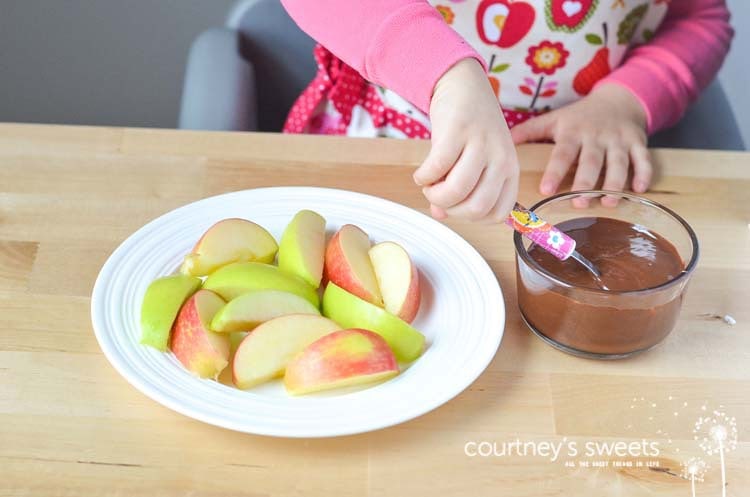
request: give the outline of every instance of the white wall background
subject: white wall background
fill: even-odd
[[[185,62],[190,44],[197,34],[209,27],[222,25],[233,0],[0,0],[0,121],[167,127],[176,126]]]
[[[161,127],[175,127],[177,118],[185,61],[190,42],[204,29],[222,24],[233,0],[0,0],[0,121],[36,122]],[[747,59],[750,49],[750,0],[727,0],[733,13],[733,23],[737,32],[732,51],[719,77],[734,107],[746,144],[750,147],[750,71]]]

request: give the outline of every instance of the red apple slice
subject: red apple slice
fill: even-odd
[[[414,320],[419,308],[421,297],[418,271],[405,249],[393,242],[383,242],[371,247],[369,254],[383,299],[387,311],[410,323]]]
[[[242,389],[246,389],[265,382],[283,374],[288,362],[298,353],[311,343],[325,335],[340,329],[338,324],[324,317],[307,314],[293,314],[272,319],[260,325],[241,342],[235,353],[232,366],[233,380],[236,386]]]
[[[328,281],[332,282],[353,294],[371,303],[383,307],[383,301],[369,256],[370,242],[368,235],[361,229],[353,225],[347,224],[338,231],[330,241],[327,247],[325,257],[325,273]]]
[[[398,365],[393,353],[383,338],[377,334],[367,330],[355,328],[333,332],[312,343],[288,364],[284,380],[287,391],[293,395],[298,395],[348,386],[377,382],[392,378],[399,373]]]
[[[191,253],[186,256],[180,269],[181,273],[196,276],[206,276],[221,267],[234,262],[246,262],[253,261],[267,263],[273,262],[278,246],[272,235],[262,227],[252,222],[242,219],[233,218],[219,221],[207,230],[197,243]]]
[[[202,378],[216,378],[227,365],[230,352],[230,344],[228,336],[215,333],[210,330],[209,325],[216,312],[225,305],[224,300],[213,292],[206,290],[198,290],[185,304],[180,311],[172,331],[171,344],[171,350],[179,361],[189,370]]]

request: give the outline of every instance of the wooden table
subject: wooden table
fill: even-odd
[[[426,204],[410,175],[427,151],[428,143],[418,142],[105,128],[0,125],[0,495],[176,495],[224,496],[251,495],[350,496],[443,495],[690,495],[690,481],[677,476],[687,456],[701,456],[711,465],[697,495],[721,495],[719,456],[704,454],[693,439],[693,422],[717,408],[736,418],[740,443],[726,457],[727,495],[748,495],[750,476],[750,154],[655,149],[658,176],[649,198],[665,203],[686,218],[699,234],[703,251],[676,330],[660,347],[630,360],[600,363],[571,357],[546,346],[523,326],[516,305],[513,253],[509,231],[459,222],[448,222],[487,258],[502,285],[508,310],[504,341],[492,364],[470,388],[444,406],[411,422],[375,433],[331,439],[289,440],[240,434],[197,422],[160,406],[123,381],[100,352],[89,321],[89,297],[95,277],[110,252],[131,233],[152,218],[191,201],[224,192],[271,185],[318,185],[367,192],[425,211]],[[660,457],[625,457],[635,466],[613,468],[615,457],[582,457],[588,444],[643,441],[658,443]],[[539,198],[536,188],[550,147],[535,144],[520,148],[523,169],[520,200],[528,205]],[[495,447],[518,440],[528,453],[470,457],[464,452]],[[544,443],[563,443],[563,454],[554,462],[530,451]],[[735,327],[703,314],[733,315]],[[611,463],[607,469],[581,466],[585,460]],[[661,471],[636,466],[656,459],[661,463]],[[578,458],[566,454],[572,441],[578,445]]]

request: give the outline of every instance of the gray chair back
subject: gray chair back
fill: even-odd
[[[258,128],[262,131],[279,131],[282,127],[288,111],[296,99],[313,78],[317,68],[312,53],[315,42],[300,29],[288,15],[278,0],[260,0],[246,3],[241,10],[235,10],[235,19],[230,21],[240,33],[240,54],[252,63],[256,75],[258,115]]]
[[[649,146],[658,147],[734,150],[742,151],[746,148],[731,106],[721,85],[717,78],[705,89],[697,100],[689,107],[681,120],[673,127],[662,131],[649,138]]]

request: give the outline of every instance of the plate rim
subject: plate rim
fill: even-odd
[[[417,210],[394,201],[374,195],[344,189],[310,186],[275,186],[244,189],[214,195],[180,205],[152,219],[130,234],[114,249],[100,269],[92,289],[90,308],[92,326],[99,346],[106,358],[123,379],[151,400],[186,417],[226,429],[250,434],[283,438],[326,438],[367,433],[398,425],[420,417],[448,403],[471,386],[487,369],[496,356],[505,334],[507,315],[503,292],[496,274],[475,247],[447,225],[439,222]],[[248,427],[225,418],[218,417],[169,396],[164,396],[159,389],[151,385],[143,376],[130,373],[130,367],[125,358],[120,355],[114,342],[105,338],[104,330],[108,327],[98,312],[106,285],[105,277],[109,277],[128,241],[139,233],[147,230],[167,217],[184,208],[210,202],[223,198],[240,197],[251,192],[286,192],[290,190],[301,192],[315,192],[367,198],[371,201],[388,204],[394,209],[406,209],[439,229],[445,230],[461,244],[463,250],[469,250],[481,263],[493,280],[492,288],[499,298],[495,307],[500,319],[500,323],[486,355],[480,358],[471,374],[466,376],[460,388],[455,388],[446,395],[436,396],[403,416],[396,416],[398,420],[386,419],[381,422],[368,422],[366,427],[357,427],[308,433]]]

